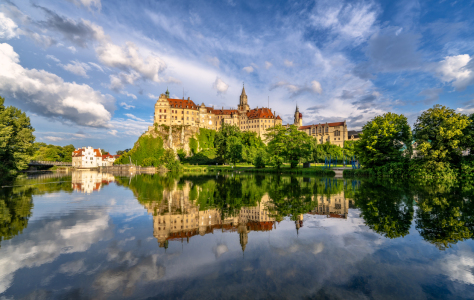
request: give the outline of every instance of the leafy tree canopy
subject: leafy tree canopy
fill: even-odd
[[[34,150],[33,145],[35,138],[33,134],[34,130],[30,123],[29,117],[20,110],[12,106],[8,107],[4,107],[4,98],[0,97],[0,174],[5,175],[27,168],[27,165],[31,158]]]
[[[469,126],[471,122],[467,116],[455,112],[455,110],[439,105],[435,105],[434,107],[423,112],[418,118],[414,127],[414,136],[417,143],[417,152],[426,160],[437,162],[447,162],[458,159],[461,156],[462,146],[464,139],[463,131]]]
[[[412,135],[410,127],[405,116],[389,112],[381,116],[376,117],[363,126],[359,141],[356,144],[356,151],[361,162],[365,167],[370,168],[383,165],[390,162],[399,162],[405,155],[409,156],[412,150]]]

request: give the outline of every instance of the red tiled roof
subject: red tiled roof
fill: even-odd
[[[275,118],[278,120],[282,120],[280,116],[279,115]]]
[[[247,117],[250,119],[259,119],[264,118],[268,119],[270,118],[274,118],[274,116],[271,110],[267,108],[260,108],[258,109],[254,109],[247,112]]]
[[[94,149],[95,158],[96,157],[102,157],[101,151],[98,149]]]
[[[83,153],[84,149],[78,149],[80,150],[75,150],[72,155],[74,157],[82,157],[83,155]]]
[[[102,158],[105,159],[110,158],[114,158],[114,156],[109,154],[102,155]]]
[[[198,109],[198,107],[192,100],[174,99],[168,99],[168,101],[172,108],[179,108],[184,109],[182,108],[193,109]]]

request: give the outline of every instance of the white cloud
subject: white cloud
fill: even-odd
[[[217,77],[214,83],[213,84],[213,88],[216,89],[218,94],[222,94],[226,93],[229,87],[229,85],[227,84],[218,77]]]
[[[159,97],[154,95],[150,93],[148,93],[147,96],[151,99],[158,99]]]
[[[160,73],[166,69],[166,65],[164,61],[157,56],[152,54],[145,58],[142,57],[137,46],[131,42],[127,42],[125,46],[121,47],[112,43],[106,42],[99,45],[96,49],[96,53],[100,61],[107,66],[133,72],[143,77],[156,82],[161,82]]]
[[[242,69],[248,73],[252,73],[254,70],[255,69],[251,66],[246,66],[248,67],[245,67]]]
[[[126,91],[121,91],[120,93],[127,96],[132,98],[136,100],[138,98],[133,94],[129,93]]]
[[[218,58],[216,57],[208,57],[207,60],[210,64],[218,68],[219,68],[220,62]]]
[[[144,122],[146,121],[142,119],[137,117],[132,114],[126,113],[128,114],[123,114],[126,116],[131,119],[142,122]]]
[[[11,244],[2,245],[2,256],[0,256],[0,293],[2,293],[10,286],[16,271],[22,268],[30,268],[53,262],[62,254],[68,254],[86,251],[93,244],[104,238],[108,234],[109,228],[109,218],[108,214],[102,211],[94,210],[86,213],[80,216],[76,215],[67,215],[55,220],[48,220],[47,227],[34,227],[32,232],[26,233],[19,239],[13,240]]]
[[[126,104],[127,103],[123,102],[121,104],[120,102],[120,107],[121,105],[124,109],[128,110],[132,108],[135,108],[135,106]]]
[[[72,53],[76,53],[77,50],[76,49],[74,46],[71,46],[66,48],[69,49]]]
[[[265,61],[265,68],[268,69],[272,67],[273,66],[272,63],[271,63],[267,61]]]
[[[66,70],[74,74],[88,78],[87,71],[91,68],[87,63],[83,63],[78,61],[71,61],[71,63],[66,65],[64,65],[60,64],[61,67]]]
[[[11,39],[17,37],[17,27],[18,27],[13,20],[7,17],[6,17],[4,13],[0,12],[0,39]]]
[[[470,68],[468,64],[472,60],[468,53],[463,55],[451,56],[444,57],[446,58],[440,62],[439,62],[435,70],[440,77],[442,81],[453,84],[452,85],[455,89],[460,91],[464,90],[468,86],[474,83],[474,70]]]
[[[59,63],[61,61],[53,55],[46,55],[46,58],[54,61]]]
[[[95,63],[91,62],[88,63],[93,66],[98,70],[104,73],[105,73],[102,67]]]
[[[94,11],[94,7],[99,13],[101,10],[101,0],[67,0],[77,5],[82,5],[86,7],[90,11]]]
[[[112,117],[112,113],[115,108],[115,100],[112,96],[102,94],[85,84],[68,83],[56,75],[43,70],[29,69],[23,68],[19,63],[19,56],[10,45],[3,43],[0,48],[0,92],[6,97],[10,97],[19,101],[18,105],[23,107],[27,110],[49,118],[58,118],[62,120],[68,120],[80,125],[99,127],[105,127]]]
[[[63,138],[54,136],[45,136],[44,138],[47,140],[54,142],[55,142],[63,140]]]
[[[109,131],[108,133],[114,136],[117,136],[118,131],[114,129],[114,130]]]
[[[474,268],[474,256],[472,252],[464,249],[455,254],[451,254],[447,256],[447,257],[440,261],[440,268],[444,273],[448,275],[449,279],[453,281],[459,281],[467,284],[474,285],[474,275],[471,270]]]
[[[109,88],[115,91],[119,91],[125,87],[125,85],[129,84],[133,85],[136,80],[140,78],[140,74],[134,71],[133,71],[129,73],[121,72],[116,75],[110,75],[110,84]]]
[[[315,7],[311,18],[313,21],[313,25],[322,29],[329,30],[329,34],[337,36],[343,39],[352,42],[356,45],[360,44],[373,34],[377,29],[374,25],[376,21],[378,13],[378,8],[371,3],[348,3],[344,4],[336,2],[329,2],[319,1]]]
[[[317,81],[312,81],[311,83],[311,87],[313,91],[319,94],[322,94],[322,89],[321,84]]]
[[[294,65],[293,61],[290,61],[285,59],[284,61],[284,65],[288,67],[293,67]]]

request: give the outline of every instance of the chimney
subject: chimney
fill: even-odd
[[[190,99],[190,97],[188,97],[188,102]]]

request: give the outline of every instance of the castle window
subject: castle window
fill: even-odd
[[[166,109],[164,109],[164,113],[166,113]]]
[[[161,115],[160,114],[159,119],[161,119]]]
[[[159,112],[161,113],[162,111],[160,108]]]
[[[164,119],[166,119],[166,115],[164,115]]]

